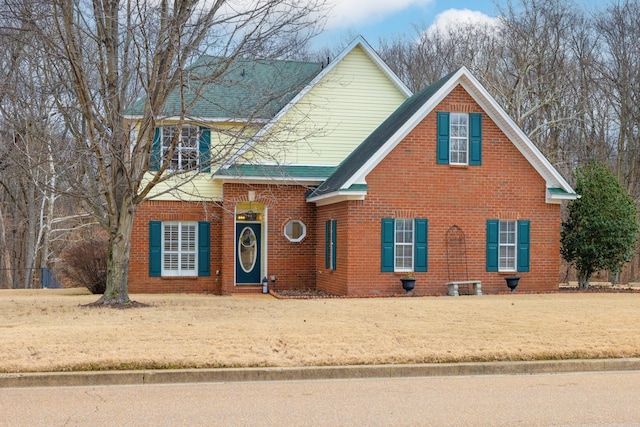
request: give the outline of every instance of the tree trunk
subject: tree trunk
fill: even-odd
[[[579,289],[582,290],[588,290],[590,285],[589,281],[591,274],[591,272],[585,271],[578,271],[578,281]]]
[[[122,208],[116,228],[113,229],[109,237],[109,252],[107,260],[107,280],[105,293],[95,304],[127,306],[131,303],[128,293],[128,279],[130,248],[130,244],[133,226],[135,208],[133,205]]]
[[[0,243],[2,246],[2,254],[0,254],[0,258],[2,259],[2,264],[0,264],[2,269],[2,273],[0,276],[0,288],[8,289],[13,287],[13,282],[11,266],[12,262],[11,255],[8,244],[6,236],[6,231],[4,217],[2,210],[2,203],[0,203]]]

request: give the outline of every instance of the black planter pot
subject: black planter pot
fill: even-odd
[[[415,285],[415,278],[401,278],[402,286],[404,290],[408,293],[412,291],[414,289]]]
[[[518,284],[520,277],[521,276],[506,276],[505,279],[507,285],[511,290],[511,292],[515,292],[515,290]]]

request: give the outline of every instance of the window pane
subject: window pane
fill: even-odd
[[[164,251],[178,251],[178,225],[166,225],[164,231]]]
[[[178,270],[178,254],[172,253],[165,253],[164,256],[164,269],[167,270]]]
[[[499,226],[499,270],[508,271],[514,271],[516,268],[516,244],[517,240],[516,225],[516,221],[509,220],[507,221],[500,221]]]
[[[183,225],[182,229],[181,244],[181,251],[195,251],[195,243],[196,229],[195,225]]]
[[[413,225],[414,223],[412,219],[396,219],[395,224],[395,269],[402,271],[412,270],[413,266],[413,232],[414,234]]]

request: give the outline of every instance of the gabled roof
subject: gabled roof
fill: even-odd
[[[193,63],[187,70],[186,82],[183,94],[176,88],[171,94],[157,118],[175,118],[180,116],[183,108],[182,99],[187,107],[186,116],[203,121],[268,121],[297,95],[322,69],[322,63],[260,59],[235,58],[230,64],[225,58],[206,56]],[[140,98],[128,108],[124,113],[132,119],[143,115],[145,98]]]
[[[410,90],[386,64],[375,51],[366,41],[363,37],[358,36],[333,60],[319,73],[300,91],[290,100],[288,104],[275,115],[253,138],[237,151],[223,167],[224,169],[235,163],[237,159],[250,150],[260,139],[264,135],[309,92],[318,84],[351,52],[359,46],[372,61],[387,77],[398,89],[408,97],[413,94]]]
[[[547,189],[547,201],[554,203],[567,199],[575,199],[577,196],[571,187],[494,99],[465,67],[461,67],[409,98],[375,130],[342,162],[331,176],[308,196],[308,201],[323,204],[327,204],[349,199],[364,199],[366,192],[366,177],[404,138],[423,119],[459,84],[465,89],[499,127],[545,180]]]

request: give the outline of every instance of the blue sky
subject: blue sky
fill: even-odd
[[[331,0],[335,5],[326,26],[325,32],[318,37],[315,42],[316,47],[331,47],[344,44],[357,35],[362,35],[372,46],[377,47],[379,38],[390,38],[396,35],[415,35],[413,24],[430,26],[437,20],[455,20],[464,17],[468,19],[482,19],[495,18],[498,14],[498,8],[495,4],[506,4],[500,0]],[[583,7],[587,10],[593,10],[596,6],[601,7],[609,3],[601,0],[575,0],[576,4]],[[514,4],[518,4],[518,0],[512,0]]]

